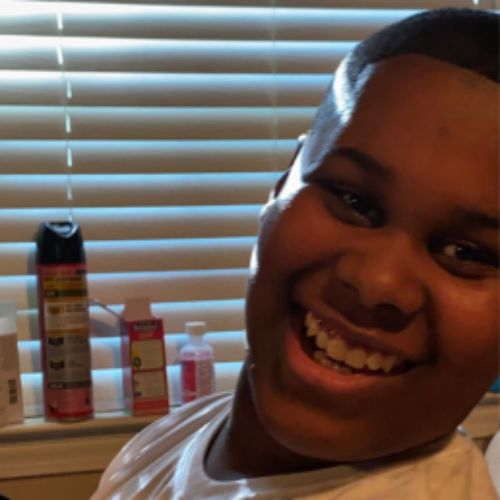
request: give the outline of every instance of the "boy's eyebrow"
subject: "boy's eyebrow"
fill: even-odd
[[[340,146],[333,149],[328,152],[327,156],[339,156],[348,159],[367,173],[376,175],[386,180],[390,180],[394,178],[394,173],[391,168],[381,163],[370,155],[354,147],[344,147]]]
[[[457,220],[464,221],[468,225],[474,228],[499,230],[500,226],[500,220],[497,216],[488,214],[474,209],[461,207],[456,207],[453,211],[453,218]]]

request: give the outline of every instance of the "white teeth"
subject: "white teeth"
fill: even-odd
[[[329,357],[335,360],[340,361],[344,361],[346,357],[348,350],[347,344],[340,338],[335,338],[328,341],[327,349],[327,353]]]
[[[396,356],[392,355],[384,358],[382,366],[383,370],[386,374],[390,372],[394,366],[397,360]]]
[[[379,370],[382,366],[384,357],[379,353],[371,353],[367,358],[366,364],[369,369],[372,370]]]
[[[326,349],[329,342],[329,337],[327,333],[323,330],[319,330],[318,334],[316,336],[316,346],[321,349]]]
[[[308,327],[306,335],[308,336],[306,337],[313,337],[317,335],[318,331],[317,327],[312,325],[309,327]]]
[[[316,322],[311,312],[309,310],[306,315],[304,324],[305,324],[306,327],[310,327],[310,326],[312,322],[316,323]]]
[[[318,363],[340,373],[353,373],[352,369],[357,370],[365,368],[375,372],[382,370],[385,374],[389,374],[397,364],[399,358],[395,355],[386,355],[379,352],[372,352],[368,354],[364,348],[360,347],[350,348],[348,343],[340,337],[339,333],[332,330],[329,333],[322,328],[320,322],[315,318],[311,312],[307,312],[304,322],[307,337],[315,337],[314,341],[318,349],[314,352],[313,357]]]
[[[305,323],[306,325],[306,335],[307,337],[311,337],[316,336],[320,329],[318,323],[311,313],[308,313],[306,317]]]
[[[320,364],[336,372],[344,374],[351,374],[353,371],[349,368],[327,358],[325,352],[321,350],[316,350],[313,354],[314,360]]]
[[[356,369],[360,369],[364,367],[367,357],[366,351],[361,348],[356,348],[348,351],[345,359],[345,363],[349,366]]]

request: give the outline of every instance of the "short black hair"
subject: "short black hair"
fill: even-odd
[[[387,27],[374,34],[358,45],[350,55],[348,60],[347,73],[351,83],[355,83],[359,75],[366,66],[394,56],[406,54],[420,54],[468,69],[499,83],[499,70],[500,16],[492,12],[463,8],[445,8],[426,11],[419,13]]]

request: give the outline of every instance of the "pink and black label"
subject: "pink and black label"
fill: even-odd
[[[89,320],[85,266],[80,264],[69,265],[38,266],[39,286],[39,308],[43,355],[45,414],[49,419],[66,420],[87,418],[93,415],[90,343],[89,338]]]

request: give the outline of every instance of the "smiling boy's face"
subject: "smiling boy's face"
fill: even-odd
[[[393,58],[370,67],[356,91],[356,105],[341,116],[332,113],[321,126],[326,135],[313,132],[282,188],[263,213],[259,241],[254,255],[247,302],[247,331],[255,368],[248,372],[258,415],[270,434],[288,448],[301,454],[329,460],[360,460],[394,453],[435,439],[452,431],[482,396],[498,373],[498,308],[499,304],[498,241],[498,85],[470,71],[422,56],[405,55]],[[302,323],[308,311],[319,321],[307,329]],[[332,358],[345,360],[335,365]],[[343,365],[357,366],[351,371]]]

